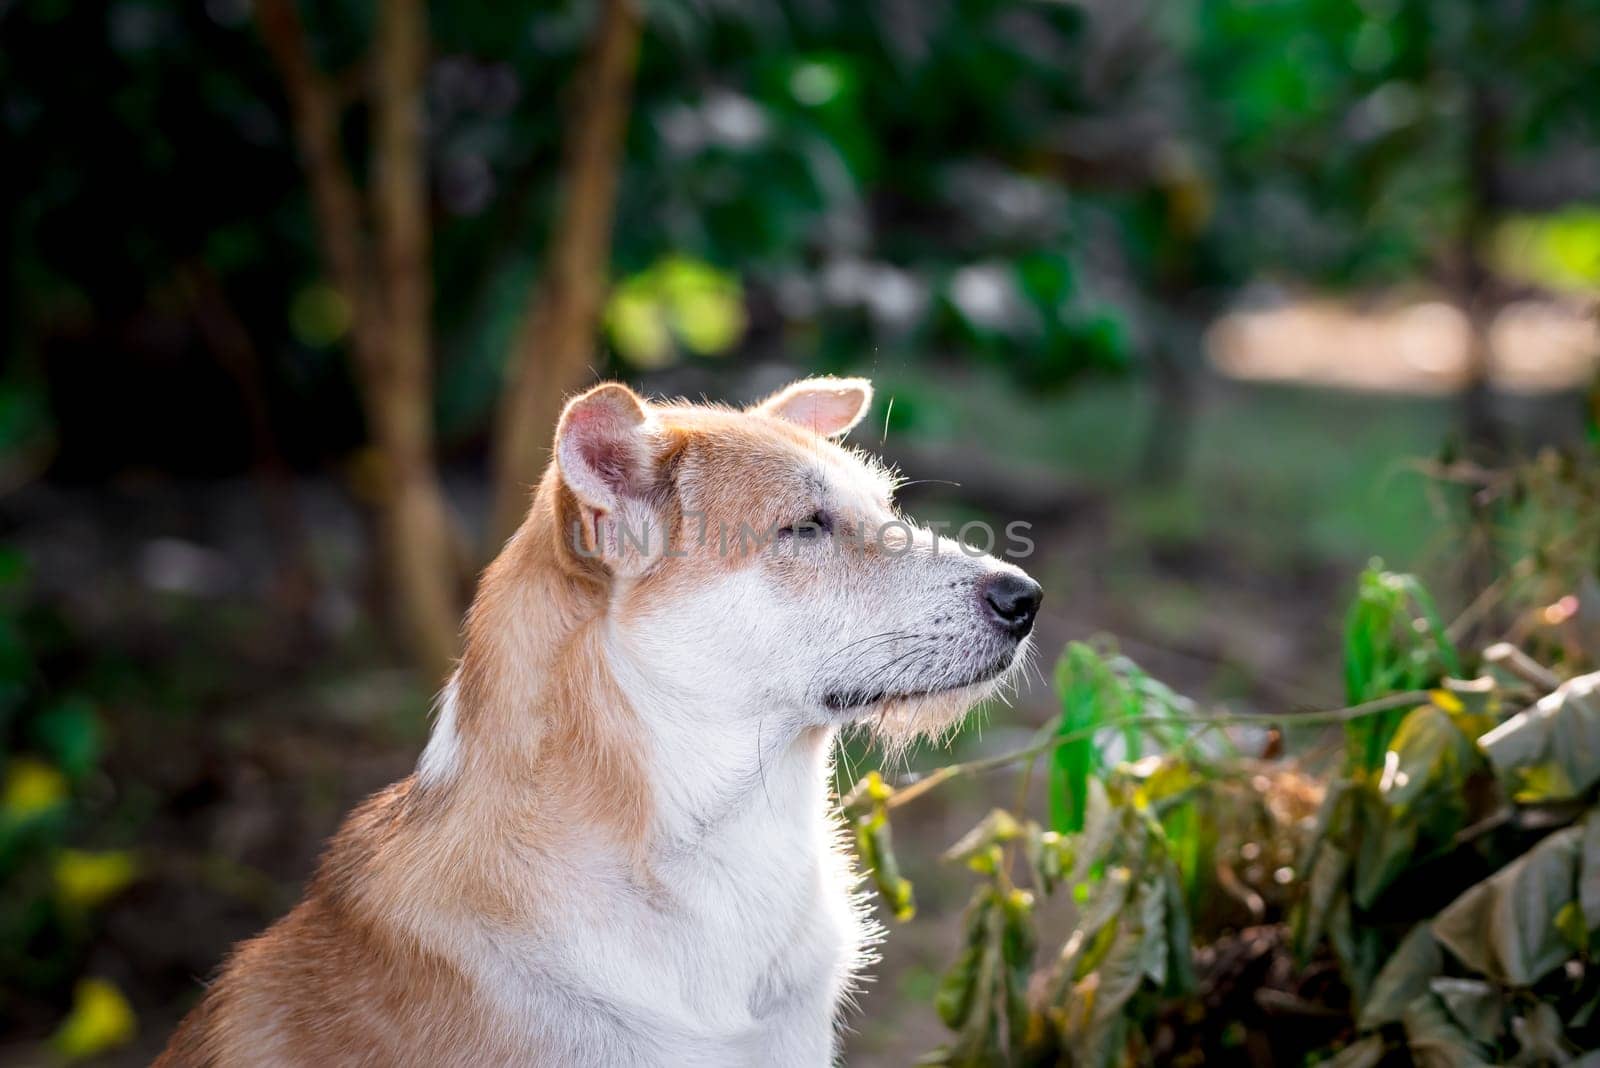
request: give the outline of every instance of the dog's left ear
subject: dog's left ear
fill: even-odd
[[[649,426],[650,415],[641,399],[624,385],[606,382],[569,401],[557,426],[554,454],[561,477],[579,503],[578,529],[563,532],[579,554],[603,561],[614,573],[636,575],[648,569],[664,547],[664,535],[657,512],[649,499],[654,448]]]
[[[754,409],[806,428],[824,437],[844,435],[865,416],[871,404],[873,393],[871,382],[861,378],[813,377],[794,383],[756,405]]]

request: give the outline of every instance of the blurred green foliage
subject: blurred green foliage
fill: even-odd
[[[1012,762],[1029,768],[1045,754],[1078,753],[1051,765],[1049,829],[1025,814],[1025,786],[1014,812],[995,809],[943,856],[978,875],[963,942],[934,999],[953,1039],[919,1063],[957,1066],[1203,1063],[1256,1028],[1254,1055],[1273,1063],[1392,1064],[1567,1064],[1600,1042],[1600,980],[1590,963],[1600,926],[1600,672],[1563,678],[1504,644],[1485,651],[1473,679],[1433,616],[1430,597],[1414,577],[1372,569],[1362,575],[1344,650],[1353,693],[1399,711],[1372,764],[1373,730],[1348,733],[1343,771],[1320,784],[1294,764],[1243,756],[1222,730],[1249,724],[1251,717],[1201,714],[1113,650],[1070,644],[1056,673],[1062,711],[1039,734],[1052,740],[939,772],[935,781]],[[1225,907],[1230,898],[1247,905],[1254,945],[1283,958],[1250,981],[1246,999],[1298,1006],[1313,1023],[1294,1035],[1240,1019],[1215,1034],[1206,1030],[1236,982],[1224,964],[1239,922]],[[876,775],[847,800],[879,839],[861,855],[881,882],[891,872],[896,896],[910,898],[889,843],[888,813],[930,789],[927,779],[898,794]],[[1061,892],[1073,906],[1058,952],[1037,952],[1048,931],[1034,903]],[[1289,715],[1285,722],[1364,724],[1388,713],[1366,704],[1329,712]],[[1100,756],[1120,737],[1121,759]],[[1130,732],[1155,746],[1149,756]]]
[[[1564,285],[1594,274],[1593,224],[1578,210],[1545,227],[1537,219],[1594,195],[1582,163],[1595,144],[1600,7],[1592,0],[1459,4],[1436,0],[1240,0],[1118,6],[993,0],[817,4],[771,0],[743,6],[651,0],[622,178],[612,263],[619,289],[606,336],[621,370],[734,348],[836,367],[883,349],[992,362],[1032,387],[1060,385],[1087,371],[1123,369],[1162,345],[1169,319],[1201,315],[1263,272],[1349,283],[1444,270],[1483,221],[1515,214],[1505,269]],[[88,331],[112,349],[161,350],[193,343],[129,324],[186,315],[181,272],[204,267],[260,349],[273,410],[355,418],[344,367],[329,357],[349,319],[321,279],[279,85],[240,0],[193,5],[127,0],[100,7],[20,0],[5,11],[7,46],[0,58],[13,343],[32,353]],[[427,101],[442,426],[458,439],[482,427],[551,221],[568,84],[590,31],[591,5],[565,4],[528,10],[436,4]],[[367,121],[361,56],[370,35],[371,6],[346,2],[306,10],[319,55],[350,102],[350,132]],[[723,301],[660,316],[641,295],[663,263],[697,263],[728,276],[738,311]]]
[[[64,643],[58,625],[26,598],[27,565],[17,552],[0,552],[0,995],[0,1004],[12,1006],[61,1000],[78,983],[83,1021],[64,1030],[60,1048],[69,1057],[87,1056],[127,1040],[132,1034],[131,1010],[113,985],[99,978],[78,980],[97,932],[97,910],[139,877],[139,858],[126,850],[90,850],[71,845],[96,839],[90,825],[103,805],[89,799],[105,792],[100,769],[106,738],[96,705],[87,693],[54,685],[50,675]]]

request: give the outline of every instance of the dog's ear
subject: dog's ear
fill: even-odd
[[[649,500],[653,451],[649,413],[640,398],[624,385],[606,382],[570,400],[558,422],[554,454],[561,477],[578,503],[579,521],[575,530],[563,532],[580,554],[604,561],[613,571],[622,574],[641,574],[665,548],[656,544],[664,538],[658,515]]]
[[[772,415],[803,427],[825,437],[844,435],[865,416],[871,404],[873,393],[871,383],[863,378],[837,378],[826,376],[805,379],[792,384],[756,405],[754,410]]]

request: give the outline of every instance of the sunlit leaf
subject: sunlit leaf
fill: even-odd
[[[1580,795],[1600,780],[1600,671],[1568,680],[1558,689],[1480,738],[1478,743],[1497,770],[1514,777],[1523,776],[1519,798],[1527,801],[1561,799]],[[1548,765],[1550,772],[1528,779],[1528,772]]]
[[[352,323],[352,314],[349,302],[341,291],[328,283],[318,282],[303,287],[295,293],[290,308],[289,321],[296,338],[304,345],[314,348],[322,348],[335,344],[348,332]]]
[[[51,1041],[61,1055],[70,1060],[86,1059],[127,1044],[136,1034],[136,1017],[126,998],[111,982],[91,977],[82,981],[77,985],[71,1010]]]
[[[618,352],[629,364],[642,369],[655,369],[669,364],[675,354],[664,310],[651,293],[629,286],[622,286],[613,291],[606,305],[604,320],[611,342]]]
[[[93,852],[64,848],[56,858],[52,869],[58,897],[69,907],[77,909],[93,908],[117,894],[134,880],[138,873],[138,864],[134,854],[126,851]]]
[[[0,810],[12,819],[22,820],[47,812],[64,803],[68,795],[68,783],[66,777],[53,766],[32,757],[22,756],[13,759],[8,767],[3,791],[0,795]]]
[[[893,847],[891,830],[886,811],[880,802],[872,812],[858,818],[856,826],[856,841],[858,853],[866,867],[884,904],[898,921],[909,921],[915,914],[914,886],[901,875]]]
[[[998,808],[993,810],[971,830],[946,851],[942,858],[947,861],[964,861],[994,844],[1011,842],[1022,834],[1022,827],[1009,812]]]

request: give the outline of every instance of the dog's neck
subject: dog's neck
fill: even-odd
[[[559,482],[547,475],[528,520],[486,572],[468,620],[464,658],[443,699],[433,736],[419,766],[418,786],[449,795],[455,807],[498,808],[508,823],[535,824],[538,832],[519,834],[518,840],[570,856],[573,837],[600,834],[643,869],[655,855],[709,842],[736,816],[814,823],[825,803],[832,730],[797,727],[792,717],[756,705],[756,694],[739,692],[735,680],[686,682],[634,655],[607,609],[612,595],[606,579],[560,544],[565,513]]]

